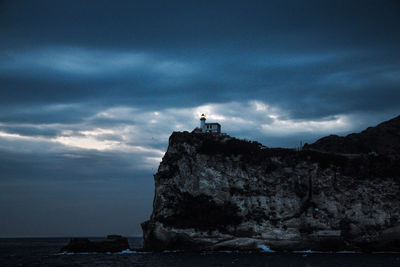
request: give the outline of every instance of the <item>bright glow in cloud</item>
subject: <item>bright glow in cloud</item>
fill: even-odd
[[[17,140],[28,140],[43,141],[47,141],[47,139],[42,137],[38,137],[26,136],[20,134],[10,133],[0,131],[0,138],[4,138],[12,140],[14,139]]]
[[[234,102],[222,104],[211,104],[202,106],[195,108],[196,114],[201,114],[203,109],[210,120],[216,120],[223,123],[223,130],[229,132],[249,131],[256,132],[260,136],[271,136],[294,135],[306,132],[316,134],[324,134],[345,132],[351,130],[352,126],[349,116],[339,115],[318,121],[308,120],[296,120],[290,119],[289,115],[285,111],[267,104],[260,101],[252,101],[245,103]]]
[[[315,133],[334,132],[338,133],[348,131],[351,126],[351,122],[347,116],[337,116],[334,118],[329,120],[323,121],[302,121],[284,120],[274,119],[274,122],[271,124],[262,124],[261,127],[264,133],[275,135],[293,135],[293,133],[300,133],[304,132]]]
[[[155,168],[161,160],[167,145],[169,135],[174,131],[190,131],[199,126],[199,118],[202,113],[206,114],[208,123],[215,121],[221,123],[223,131],[232,136],[250,138],[245,133],[251,133],[252,137],[261,138],[279,138],[283,136],[299,136],[305,133],[322,136],[327,134],[344,132],[352,130],[353,124],[351,115],[339,115],[318,121],[312,120],[294,120],[283,110],[260,101],[213,103],[191,108],[171,108],[156,110],[144,110],[122,106],[101,110],[94,115],[86,118],[81,123],[73,124],[50,124],[24,125],[25,127],[48,128],[53,128],[58,134],[54,136],[25,136],[21,133],[9,133],[4,130],[0,132],[0,139],[8,140],[8,148],[12,147],[12,141],[26,143],[28,148],[31,143],[46,143],[49,147],[53,146],[59,150],[66,150],[65,154],[69,155],[69,150],[90,150],[118,152],[132,154],[139,156],[143,165],[147,168]],[[5,146],[4,143],[0,143],[0,148]]]
[[[69,146],[76,147],[84,149],[90,149],[103,150],[112,149],[113,145],[114,145],[118,142],[106,140],[101,141],[85,136],[86,137],[74,136],[68,137],[64,136],[60,136],[54,140],[64,145]]]

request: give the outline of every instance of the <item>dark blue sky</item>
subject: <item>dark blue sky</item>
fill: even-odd
[[[141,235],[139,223],[147,219],[151,211],[153,195],[153,176],[166,148],[169,135],[175,130],[191,130],[198,125],[200,113],[206,113],[208,120],[221,122],[224,132],[237,137],[257,140],[268,146],[296,147],[300,141],[310,142],[329,134],[345,134],[363,129],[398,115],[400,111],[400,3],[396,1],[160,1],[6,1],[0,1],[0,215],[0,237],[20,236],[95,236],[116,233],[127,235]]]

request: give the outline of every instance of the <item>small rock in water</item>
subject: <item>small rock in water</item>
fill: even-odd
[[[130,249],[129,244],[127,238],[117,235],[109,235],[106,240],[96,241],[91,241],[87,238],[72,238],[67,246],[63,247],[60,252],[73,252],[77,253],[82,252],[98,252],[102,253],[109,252],[118,252],[125,251]]]

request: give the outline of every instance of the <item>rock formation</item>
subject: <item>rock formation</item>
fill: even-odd
[[[255,250],[267,247],[277,251],[311,250],[332,251],[342,250],[385,251],[400,251],[400,161],[398,156],[400,152],[400,117],[373,128],[369,128],[364,132],[343,137],[326,137],[300,151],[292,149],[268,148],[256,142],[241,140],[225,135],[174,132],[170,137],[168,149],[155,176],[155,194],[151,218],[142,224],[145,250]]]
[[[343,137],[335,135],[331,135],[323,138],[311,145],[305,145],[305,149],[310,149],[334,153],[358,154],[375,153],[387,156],[393,158],[400,158],[400,116],[382,123],[375,127],[370,127],[360,133],[356,133]]]
[[[83,252],[98,252],[102,253],[109,252],[120,252],[131,248],[130,247],[127,238],[117,235],[109,235],[106,240],[95,241],[91,241],[87,238],[75,238],[71,239],[69,244],[61,249],[61,252],[72,252],[76,253]]]

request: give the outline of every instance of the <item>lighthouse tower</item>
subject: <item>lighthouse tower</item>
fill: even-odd
[[[221,126],[220,124],[215,122],[213,123],[206,123],[206,118],[205,114],[202,114],[200,118],[200,128],[196,128],[194,131],[194,132],[199,133],[206,133],[217,134],[221,134]]]
[[[200,128],[204,134],[206,131],[206,122],[205,124],[206,119],[205,114],[202,114],[200,120]]]

